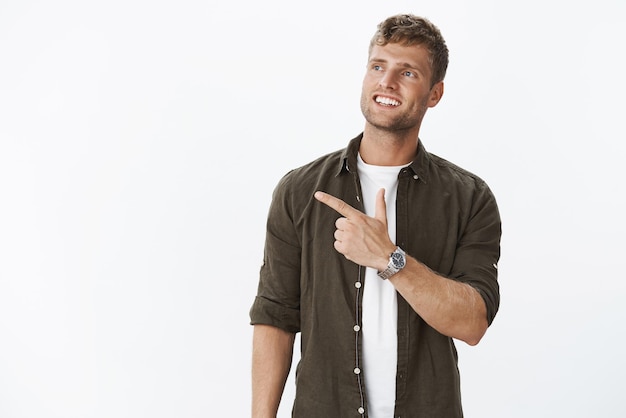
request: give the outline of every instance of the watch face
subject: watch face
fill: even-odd
[[[399,269],[403,268],[405,264],[405,260],[404,256],[401,253],[395,252],[391,255],[391,260],[394,266]]]

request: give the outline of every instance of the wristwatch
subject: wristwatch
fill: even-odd
[[[400,271],[406,264],[406,256],[404,251],[398,246],[395,251],[391,253],[388,265],[386,269],[378,273],[378,275],[381,279],[385,280],[389,278]]]

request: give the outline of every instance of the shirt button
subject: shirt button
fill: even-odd
[[[355,325],[353,329],[354,329],[355,333],[356,332],[360,331],[360,327],[359,325]]]
[[[357,282],[356,281],[355,286],[357,289],[360,288],[361,288],[362,284],[361,282]]]
[[[354,374],[358,375],[358,373],[359,375],[361,371],[360,368],[358,368],[358,367],[354,369]]]
[[[358,413],[360,414],[364,414],[364,410],[365,411],[363,407],[359,407],[358,409]]]

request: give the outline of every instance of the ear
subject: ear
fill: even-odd
[[[428,107],[434,107],[438,104],[442,97],[444,92],[444,85],[443,81],[441,81],[437,83],[431,88],[430,95],[430,96],[428,100]]]

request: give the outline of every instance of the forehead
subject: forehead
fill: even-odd
[[[406,66],[424,71],[430,71],[431,67],[430,52],[422,45],[412,45],[408,46],[396,43],[390,43],[385,45],[373,45],[369,55],[369,62],[385,62],[394,65]]]

